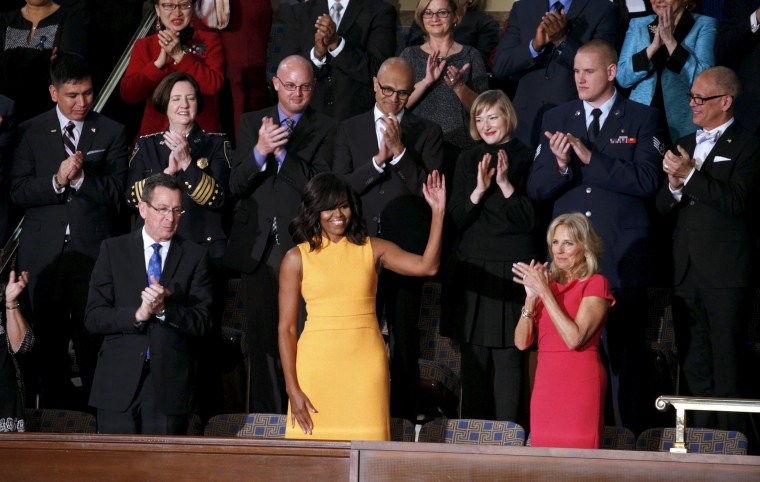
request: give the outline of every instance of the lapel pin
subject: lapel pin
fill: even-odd
[[[727,143],[731,143],[732,141],[731,137],[730,139],[729,137],[727,140]]]
[[[96,128],[92,127],[94,128],[91,128],[91,132],[95,133],[96,132]]]
[[[625,129],[623,128],[621,128],[620,133],[623,134],[625,133]]]
[[[613,113],[613,115],[618,116],[622,115],[621,114],[620,110],[615,110]]]
[[[53,133],[57,133],[57,129],[51,129],[51,131],[49,132]]]
[[[201,142],[201,139],[198,138],[196,139],[192,142],[197,143]]]
[[[575,111],[574,115],[576,116],[580,116],[581,112],[582,111],[578,110],[576,111]]]

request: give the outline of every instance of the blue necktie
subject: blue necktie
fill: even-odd
[[[148,263],[147,276],[148,285],[150,286],[151,282],[151,276],[155,277],[156,281],[160,281],[161,269],[161,264],[162,260],[160,252],[161,244],[156,243],[151,246],[154,251]]]
[[[160,281],[161,269],[161,253],[160,255],[161,243],[155,243],[151,246],[154,251],[148,263],[147,276],[148,285],[151,286],[151,275],[155,278],[157,282]],[[148,346],[146,352],[146,359],[149,360],[151,356],[150,346]]]

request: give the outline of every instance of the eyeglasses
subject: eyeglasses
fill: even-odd
[[[451,12],[451,11],[446,9],[442,9],[437,11],[427,10],[423,11],[422,16],[422,17],[426,19],[431,19],[434,15],[438,18],[448,18]]]
[[[378,85],[384,97],[390,97],[395,93],[398,97],[398,99],[403,101],[408,99],[412,92],[407,90],[396,90],[391,87],[382,85],[378,81]]]
[[[185,210],[179,207],[175,208],[163,207],[157,208],[153,206],[150,202],[144,201],[146,204],[162,216],[165,216],[171,213],[173,217],[181,217],[185,212]]]
[[[715,99],[726,96],[730,95],[728,94],[722,94],[708,97],[704,97],[696,96],[690,93],[686,93],[687,97],[689,101],[693,101],[696,105],[702,105],[707,101]]]
[[[172,3],[161,3],[160,5],[163,10],[168,13],[172,12],[178,8],[183,11],[187,11],[191,10],[193,6],[193,2],[187,2],[183,3],[176,4]]]
[[[312,91],[315,85],[314,83],[307,83],[299,85],[293,83],[287,82],[283,82],[278,76],[274,76],[285,89],[287,91],[294,91],[298,89],[303,92],[308,92]]]

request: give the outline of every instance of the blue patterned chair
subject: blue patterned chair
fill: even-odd
[[[406,442],[415,442],[415,427],[408,419],[393,417],[390,422],[391,441]]]
[[[93,415],[86,412],[66,410],[46,409],[31,409],[27,408],[25,411],[25,421],[26,431],[31,432],[62,433],[97,433],[97,426],[96,419]]]
[[[420,356],[419,363],[421,388],[423,393],[423,411],[432,418],[442,415],[454,418],[459,415],[459,402],[461,387],[459,376],[461,365],[461,356],[458,342],[440,335],[441,301],[441,283],[424,283],[422,295],[419,322],[420,340]]]
[[[602,438],[600,448],[614,450],[635,450],[637,441],[636,437],[632,431],[624,427],[620,428],[612,426],[605,426],[602,434]]]
[[[685,428],[685,435],[686,446],[689,453],[738,455],[746,455],[748,444],[746,436],[740,432],[695,428]],[[653,428],[644,431],[639,437],[636,444],[636,450],[645,451],[669,451],[675,443],[675,428]]]
[[[472,419],[447,419],[439,418],[425,424],[421,428],[418,439],[421,442],[466,444],[523,446],[525,442],[525,430],[517,423],[506,421],[496,421]]]
[[[191,413],[189,417],[187,435],[192,436],[203,436],[204,428],[202,421],[199,415]]]
[[[209,436],[256,438],[284,438],[286,423],[286,415],[278,414],[271,414],[253,413],[251,414],[225,414],[217,415],[211,418],[206,425],[204,435]]]

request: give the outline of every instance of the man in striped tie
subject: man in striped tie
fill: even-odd
[[[42,407],[84,409],[94,371],[100,339],[88,334],[82,324],[90,275],[101,241],[114,234],[117,206],[123,200],[127,167],[127,150],[123,126],[92,111],[93,91],[89,65],[77,54],[60,53],[52,64],[50,94],[57,107],[21,124],[19,143],[15,151],[11,172],[11,200],[25,211],[18,255],[18,269],[30,272],[29,292],[31,307],[22,307],[33,321],[37,342],[31,355],[32,366],[24,367],[29,376],[27,385],[38,390]],[[71,371],[68,349],[72,340],[80,373],[77,379]]]

